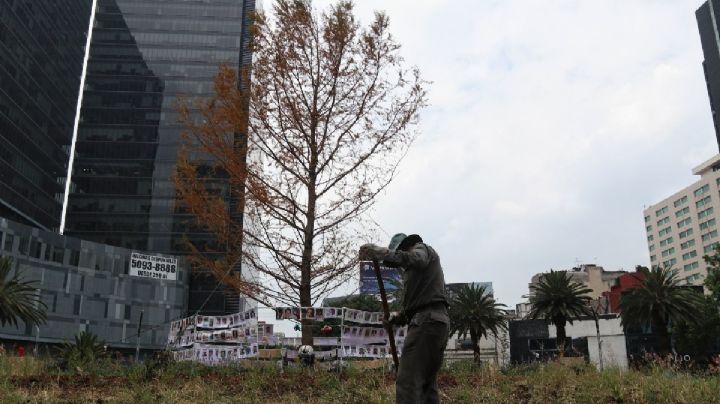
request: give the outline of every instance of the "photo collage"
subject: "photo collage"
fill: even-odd
[[[258,356],[258,345],[260,341],[268,343],[273,335],[273,324],[260,324],[257,319],[257,309],[253,308],[245,312],[222,316],[193,316],[171,322],[168,338],[168,346],[174,350],[174,355],[177,360],[191,360],[211,365],[236,360],[254,357]]]
[[[296,358],[299,338],[294,337],[286,338],[274,334],[276,325],[258,321],[257,309],[252,309],[245,312],[222,316],[194,316],[171,322],[167,345],[174,350],[175,357],[179,360],[190,360],[210,364],[215,364],[235,360],[258,357],[258,349],[282,347],[288,359]],[[314,336],[315,355],[317,360],[334,360],[338,358],[387,358],[391,356],[387,331],[382,325],[384,313],[331,307],[278,307],[273,309],[276,320],[290,320],[294,322],[307,319],[327,326],[327,319],[339,332],[338,336]],[[407,327],[394,328],[395,340],[399,355],[402,350]]]
[[[387,332],[382,325],[384,314],[380,312],[372,312],[343,308],[315,307],[279,307],[274,309],[276,320],[291,320],[298,321],[306,319],[310,319],[316,322],[322,322],[329,319],[336,319],[341,320],[339,337],[314,337],[313,347],[334,347],[333,354],[343,358],[354,357],[359,358],[366,357],[379,358],[391,356]],[[395,339],[399,354],[407,331],[407,327],[395,328]],[[316,356],[325,355],[327,351],[316,351]]]

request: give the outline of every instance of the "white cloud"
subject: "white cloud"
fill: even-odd
[[[356,2],[359,17],[367,22],[376,8],[385,10],[407,61],[418,66],[431,82],[430,107],[423,111],[419,139],[402,164],[398,179],[379,200],[373,217],[388,232],[418,232],[441,253],[447,281],[492,281],[498,298],[509,305],[519,301],[532,274],[552,268],[566,268],[578,261],[595,262],[612,270],[648,263],[642,215],[643,205],[654,203],[694,181],[690,169],[717,152],[701,64],[702,54],[694,13],[700,0],[519,1],[396,1],[365,0]]]

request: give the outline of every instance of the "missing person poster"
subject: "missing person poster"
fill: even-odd
[[[178,263],[176,258],[164,257],[133,252],[132,251],[129,266],[129,274],[132,276],[164,280],[177,280]]]

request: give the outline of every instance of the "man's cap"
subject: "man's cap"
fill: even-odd
[[[397,249],[402,250],[406,249],[415,245],[415,244],[423,242],[422,238],[419,235],[415,234],[411,234],[402,240],[400,244],[398,245]]]

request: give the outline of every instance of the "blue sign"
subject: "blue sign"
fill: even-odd
[[[380,293],[374,266],[372,261],[360,261],[360,294],[367,295],[376,295]],[[397,290],[402,281],[402,276],[399,268],[395,268],[380,266],[381,274],[386,292],[391,292]]]

